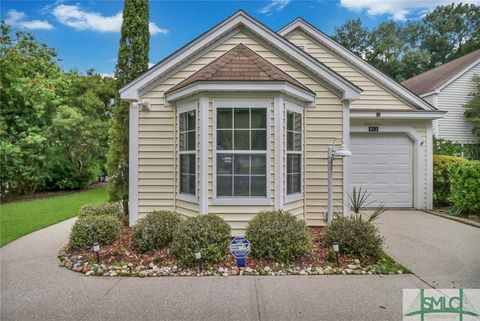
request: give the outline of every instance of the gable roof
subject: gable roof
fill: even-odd
[[[426,110],[438,110],[411,91],[377,69],[344,47],[314,26],[307,22],[301,18],[298,18],[278,31],[278,34],[284,37],[290,33],[298,29],[304,32],[320,44],[324,46],[375,81],[411,105],[413,109]]]
[[[119,90],[121,98],[125,100],[135,101],[139,100],[141,91],[157,79],[170,72],[177,67],[183,62],[193,57],[209,45],[234,29],[242,27],[252,32],[277,50],[305,68],[321,80],[329,88],[335,93],[345,100],[354,100],[358,98],[362,90],[357,86],[315,59],[267,27],[251,17],[243,11],[239,11],[223,21],[182,48],[160,62],[142,74]]]
[[[239,44],[181,82],[165,92],[167,94],[181,88],[185,87],[198,81],[275,81],[288,82],[308,91],[311,91],[299,82],[260,56],[252,50],[243,44]]]
[[[477,63],[480,63],[480,49],[477,50],[439,66],[411,78],[403,82],[403,85],[418,95],[422,95],[430,93],[436,90],[439,90],[460,74],[464,73]]]

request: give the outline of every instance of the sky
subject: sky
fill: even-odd
[[[310,1],[290,0],[241,1],[237,0],[207,1],[174,1],[150,0],[150,63],[156,63],[238,10],[243,10],[275,31],[300,16],[328,34],[333,34],[335,26],[339,26],[350,19],[360,18],[367,27],[372,28],[386,20],[404,21],[418,19],[438,5],[461,1],[459,0],[314,0]],[[30,1],[0,1],[1,19],[17,29],[31,32],[40,40],[52,48],[57,49],[60,63],[65,70],[76,69],[82,73],[91,68],[102,74],[111,75],[115,68],[122,18],[123,1],[88,0],[78,1],[44,1],[40,0]],[[480,4],[480,0],[463,0],[462,2]]]

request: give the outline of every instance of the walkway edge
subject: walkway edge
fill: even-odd
[[[439,213],[431,210],[427,210],[423,209],[422,211],[426,213],[441,217],[455,221],[468,225],[475,227],[480,228],[480,224],[470,220],[457,217],[449,215]]]

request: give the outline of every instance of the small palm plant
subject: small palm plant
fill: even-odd
[[[382,203],[373,209],[373,213],[370,215],[368,215],[364,212],[376,201],[369,201],[371,194],[361,188],[357,189],[354,185],[353,189],[352,194],[349,194],[347,203],[353,212],[352,219],[357,220],[361,220],[363,216],[368,216],[367,222],[372,222],[378,218],[383,213],[389,209]]]

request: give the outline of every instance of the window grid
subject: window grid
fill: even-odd
[[[301,171],[302,167],[302,119],[302,114],[287,109],[286,116],[286,140],[287,140],[286,144],[287,178],[286,195],[298,194],[302,192],[301,184],[302,185],[301,179],[302,179]],[[292,186],[294,177],[298,177],[299,186]],[[296,157],[298,163],[298,167],[293,166]],[[289,123],[289,118],[290,114],[292,117],[292,121],[293,122]],[[299,141],[298,147],[297,145],[297,136]],[[292,142],[289,138],[293,138]],[[291,126],[291,129],[288,128]]]
[[[179,113],[179,134],[180,138],[179,145],[179,176],[180,180],[179,185],[179,191],[181,194],[192,195],[196,195],[196,127],[196,112],[194,109]],[[187,171],[183,171],[183,160],[190,157],[187,155],[193,155],[193,174],[190,170],[190,165]],[[188,182],[192,179],[194,180],[193,193],[191,191],[189,192],[182,188],[185,177],[189,177]],[[193,129],[190,128],[188,116],[193,113]],[[193,144],[190,144],[189,137],[189,133],[193,133]],[[184,187],[190,189],[189,185]],[[182,136],[183,138],[183,145],[182,142]],[[182,126],[182,121],[183,123],[183,129]]]

